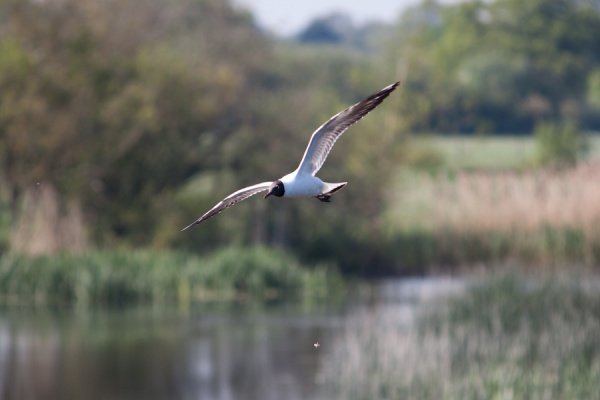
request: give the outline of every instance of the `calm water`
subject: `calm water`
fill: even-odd
[[[0,399],[180,399],[227,400],[231,399],[266,400],[324,399],[324,389],[319,367],[328,356],[328,343],[333,343],[344,328],[346,320],[374,307],[389,307],[406,323],[410,324],[418,307],[437,294],[460,290],[464,285],[460,282],[436,279],[380,282],[355,291],[342,303],[299,304],[291,302],[258,305],[250,303],[205,303],[184,309],[138,308],[122,310],[100,310],[9,306],[0,309]]]

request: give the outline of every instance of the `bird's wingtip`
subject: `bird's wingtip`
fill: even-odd
[[[195,221],[191,224],[182,229],[181,232],[182,232],[195,225],[199,223],[200,221],[198,220],[196,221]]]

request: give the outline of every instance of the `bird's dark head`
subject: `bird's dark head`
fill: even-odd
[[[284,195],[285,191],[283,182],[280,180],[276,180],[270,185],[268,193],[264,196],[265,199],[271,195],[278,196],[276,197],[281,197]]]

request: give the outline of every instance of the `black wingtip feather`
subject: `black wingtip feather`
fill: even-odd
[[[357,121],[363,117],[383,102],[397,87],[401,83],[398,81],[374,93],[358,103],[353,107],[356,107],[355,110],[359,110],[356,120],[353,121],[353,123]]]
[[[195,225],[196,225],[201,222],[201,220],[197,220],[195,221],[191,224],[181,230],[181,232],[182,232]]]
[[[374,103],[378,105],[390,95],[397,87],[400,83],[400,81],[398,81],[388,86],[373,94],[363,101],[365,103]]]

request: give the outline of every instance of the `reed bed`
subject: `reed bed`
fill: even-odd
[[[597,285],[589,291],[581,282],[553,280],[534,283],[512,277],[500,277],[473,288],[462,295],[432,304],[412,325],[399,322],[394,308],[388,307],[356,317],[339,339],[333,342],[322,371],[331,398],[348,399],[564,399],[599,399],[600,395],[600,299]]]
[[[448,249],[461,247],[466,242],[477,243],[473,252],[480,252],[483,258],[496,255],[525,258],[535,261],[566,260],[594,264],[600,261],[600,162],[580,164],[574,168],[561,170],[549,169],[530,170],[523,172],[510,171],[496,172],[470,172],[464,171],[435,177],[425,174],[403,180],[392,201],[391,219],[393,232],[415,232],[432,236],[439,245]]]

